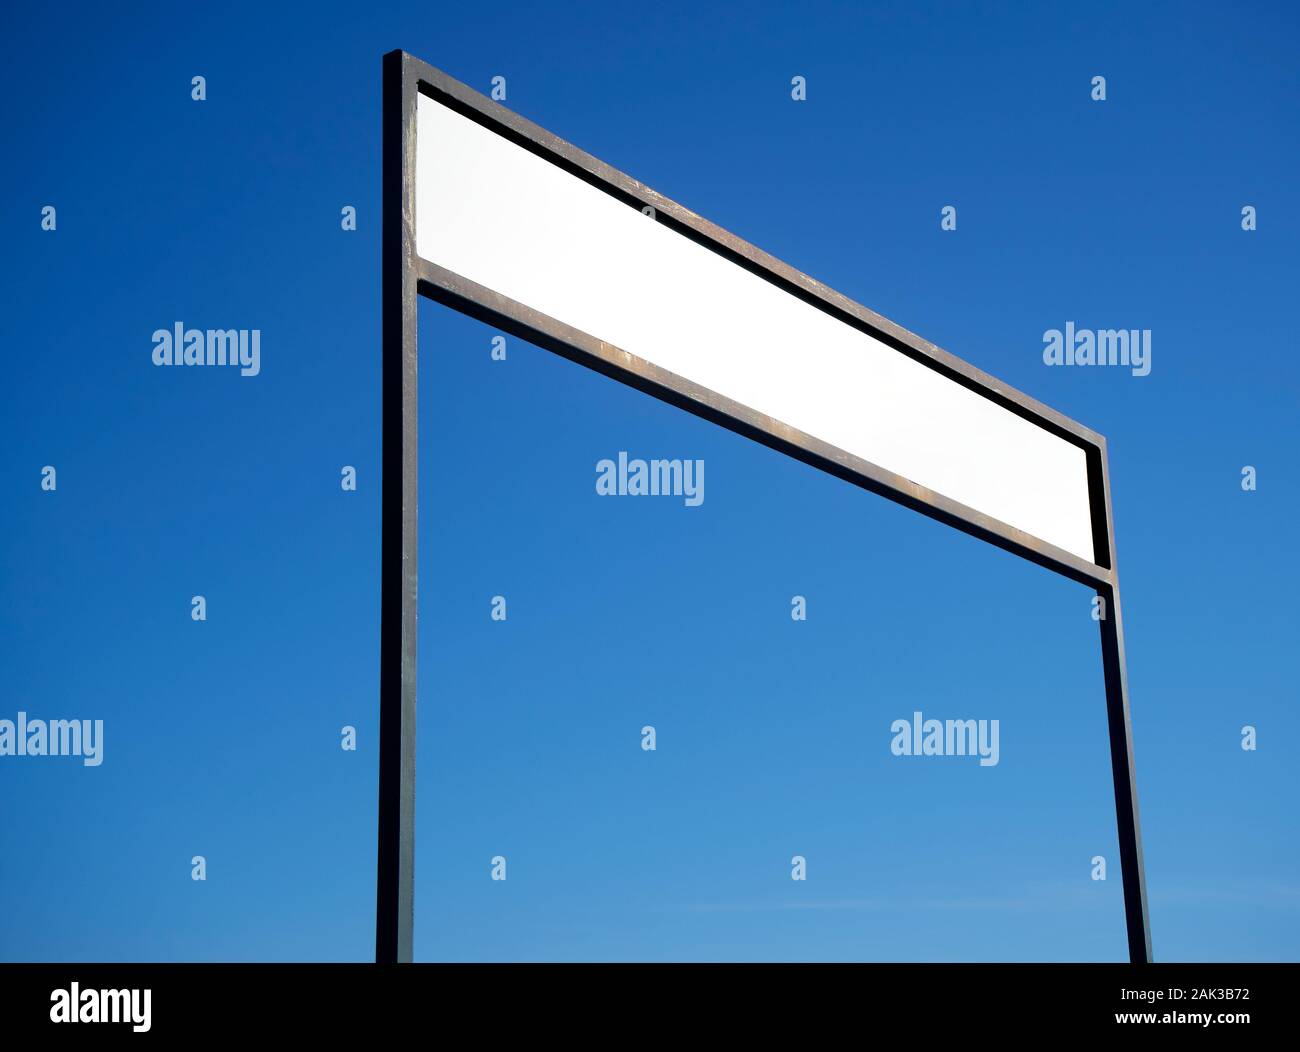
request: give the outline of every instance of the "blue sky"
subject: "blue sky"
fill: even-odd
[[[665,5],[622,11],[608,5],[355,6],[191,8],[10,10],[0,63],[9,163],[0,167],[6,382],[0,390],[1,717],[103,719],[105,761],[0,756],[0,960],[367,960],[373,953],[379,567],[379,78],[382,52],[400,46],[483,92],[505,75],[511,108],[813,276],[1108,436],[1154,949],[1157,960],[1296,960],[1300,942],[1295,660],[1296,409],[1297,15],[1285,5],[1043,5]],[[1087,590],[512,338],[504,363],[490,360],[493,330],[426,301],[421,306],[421,585],[416,956],[424,960],[1123,960],[1125,944],[1097,633]],[[175,323],[262,330],[261,375],[153,368],[151,332]],[[594,464],[617,453],[705,460],[705,503],[597,497]],[[1042,332],[1065,325],[1152,329],[1152,374],[1044,366]],[[891,756],[892,720],[925,716],[1000,720],[1001,762]],[[489,619],[491,596],[507,596],[508,621]],[[1094,854],[1111,862],[1107,882],[1089,879]],[[357,467],[358,491],[340,490],[341,466]],[[794,594],[808,597],[808,621],[789,618]],[[357,727],[358,750],[339,749],[341,726]],[[940,231],[939,211],[957,206],[958,230]],[[792,76],[807,77],[808,101],[790,100]],[[808,880],[790,880],[791,856],[807,858]],[[1092,76],[1107,77],[1107,101],[1089,99]],[[209,619],[191,621],[190,596],[202,594]],[[657,751],[639,748],[643,725],[657,727]],[[57,467],[57,491],[41,491],[42,466]],[[1242,466],[1258,468],[1258,490],[1241,490]],[[207,858],[207,881],[191,881],[192,856]],[[192,76],[207,77],[207,100],[190,99]],[[1257,208],[1258,230],[1241,230],[1242,206]],[[508,880],[489,879],[495,855],[507,857]]]

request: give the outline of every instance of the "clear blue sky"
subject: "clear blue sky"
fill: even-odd
[[[373,954],[379,583],[379,111],[381,53],[400,46],[483,92],[505,75],[510,108],[1109,438],[1153,937],[1157,960],[1296,959],[1300,944],[1296,763],[1296,449],[1297,17],[1291,5],[736,5],[729,14],[687,5],[340,5],[322,1],[285,14],[278,5],[22,7],[6,12],[0,65],[6,163],[0,167],[5,384],[0,385],[0,717],[104,719],[105,761],[0,756],[0,959],[365,960]],[[416,950],[418,959],[1124,959],[1126,955],[1098,644],[1087,590],[516,340],[493,363],[488,326],[421,304],[421,587]],[[262,330],[261,375],[153,368],[151,332],[175,323]],[[595,462],[620,452],[706,461],[705,503],[596,496]],[[913,713],[1000,721],[1000,764],[891,756],[889,723]],[[1076,326],[1152,329],[1152,374],[1043,365],[1043,330]],[[940,208],[958,207],[958,231],[940,231]],[[1108,857],[1109,881],[1089,879],[1094,854]],[[342,725],[358,728],[358,751],[339,749]],[[341,466],[358,468],[357,492],[340,490]],[[508,597],[508,622],[488,618],[496,594]],[[794,594],[808,597],[808,621],[789,618]],[[194,594],[208,598],[208,621],[190,620]],[[644,724],[658,728],[658,751],[640,750]],[[792,76],[807,77],[808,101],[790,100]],[[1242,206],[1258,208],[1258,231],[1241,231]],[[1244,724],[1258,727],[1258,751],[1239,747]],[[1242,466],[1258,468],[1258,491],[1242,492]],[[1089,99],[1092,76],[1107,77],[1107,101]],[[207,77],[207,101],[190,100],[192,76]],[[507,881],[490,880],[492,856],[507,857]],[[793,855],[807,858],[808,880],[789,879]],[[56,492],[39,488],[45,464],[58,468]],[[39,229],[45,204],[57,207],[57,231]]]

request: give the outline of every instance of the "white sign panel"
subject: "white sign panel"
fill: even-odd
[[[422,258],[679,376],[1088,561],[1094,557],[1085,451],[714,252],[489,129],[422,94],[418,98],[415,223],[417,252]]]

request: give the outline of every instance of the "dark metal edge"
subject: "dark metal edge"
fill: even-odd
[[[376,910],[376,962],[411,962],[413,941],[417,575],[417,425],[417,305],[414,233],[415,86],[409,56],[397,50],[383,56],[382,157],[382,421],[380,719]]]
[[[1114,792],[1129,954],[1131,963],[1150,963],[1153,959],[1143,853],[1119,582],[1117,566],[1113,510],[1107,451],[1104,441],[1098,453],[1093,479],[1099,490],[1101,542],[1106,545],[1111,581],[1096,590],[1104,603],[1104,616],[1099,621]]]

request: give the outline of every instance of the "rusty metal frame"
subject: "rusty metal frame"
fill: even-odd
[[[376,960],[412,960],[415,767],[417,568],[417,296],[429,298],[1097,590],[1104,603],[1100,626],[1115,799],[1130,961],[1148,962],[1151,953],[1106,444],[1102,436],[803,274],[400,49],[383,56],[383,205],[382,209],[383,447],[379,809]],[[1092,562],[808,435],[419,257],[415,248],[415,163],[416,105],[422,93],[640,211],[649,205],[656,221],[1086,451],[1094,549]]]

